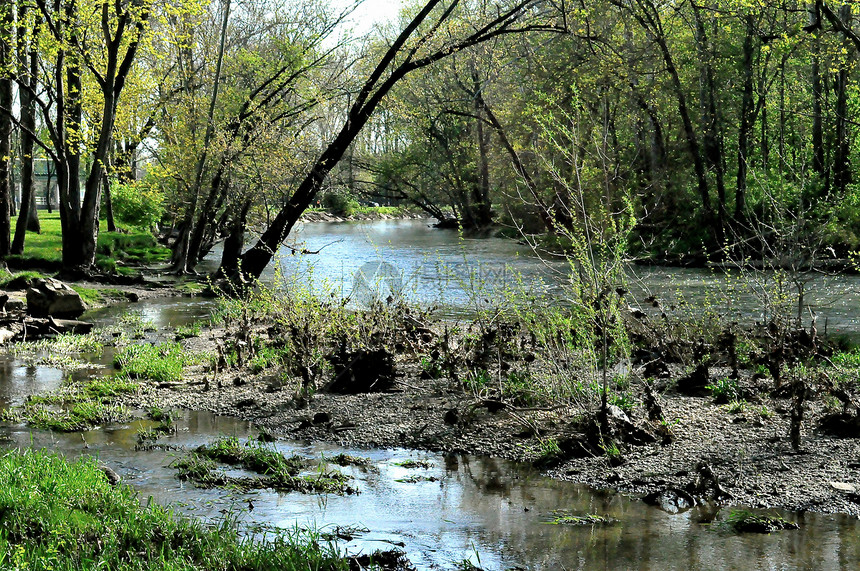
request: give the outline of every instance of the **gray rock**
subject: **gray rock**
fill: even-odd
[[[829,484],[831,488],[840,492],[849,493],[854,493],[856,490],[855,486],[849,483],[842,482],[838,482],[831,481]]]
[[[4,344],[9,341],[15,337],[16,333],[6,328],[0,328],[0,345]]]
[[[27,302],[28,314],[37,317],[45,317],[50,316],[75,319],[81,315],[87,308],[79,294],[66,284],[53,278],[34,279],[27,291]]]

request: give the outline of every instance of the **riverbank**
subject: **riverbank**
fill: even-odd
[[[339,222],[393,220],[416,220],[428,218],[426,213],[411,210],[404,207],[358,207],[353,211],[346,213],[337,213],[326,209],[316,208],[305,210],[302,214],[300,220],[304,222]]]
[[[581,458],[567,458],[546,472],[554,478],[645,496],[669,488],[684,489],[696,479],[699,463],[708,464],[730,496],[721,500],[725,504],[844,514],[860,517],[860,499],[853,491],[833,483],[846,483],[853,488],[860,480],[860,445],[856,439],[833,438],[804,429],[802,449],[795,453],[789,444],[789,399],[764,398],[733,413],[727,406],[714,404],[710,398],[664,395],[663,409],[672,426],[673,440],[668,444],[654,442],[625,450],[620,466],[611,456],[588,453]],[[154,390],[129,402],[136,406],[178,406],[234,416],[251,421],[274,435],[290,439],[327,441],[348,447],[399,447],[490,456],[542,464],[548,443],[564,443],[579,433],[572,420],[582,415],[583,411],[575,408],[531,411],[508,406],[490,413],[495,404],[476,399],[446,381],[428,383],[415,375],[406,375],[394,392],[356,395],[316,394],[305,407],[297,410],[291,393],[272,392],[270,377],[264,374],[249,378],[227,378],[203,391],[202,374],[185,380],[188,386]],[[812,427],[825,411],[819,406],[807,416]]]
[[[794,399],[786,390],[773,392],[773,382],[753,367],[741,368],[729,402],[714,397],[710,388],[692,397],[678,390],[686,369],[674,363],[660,380],[644,383],[641,368],[629,388],[619,393],[625,402],[620,425],[631,434],[603,435],[595,445],[591,422],[596,408],[570,402],[523,402],[509,392],[493,390],[491,381],[479,391],[462,377],[459,381],[440,374],[428,374],[427,358],[444,334],[439,323],[425,327],[409,321],[393,326],[420,331],[414,341],[393,357],[391,382],[384,389],[315,390],[297,398],[296,380],[286,379],[265,347],[281,339],[276,326],[257,326],[249,333],[222,326],[207,329],[183,342],[189,352],[223,356],[241,335],[250,335],[259,349],[246,366],[220,368],[202,365],[186,370],[183,382],[149,386],[146,392],[125,398],[126,405],[137,407],[180,407],[242,418],[281,438],[329,442],[348,447],[396,447],[491,456],[534,463],[554,478],[617,490],[641,497],[670,490],[692,490],[698,502],[847,514],[860,518],[860,439],[838,438],[821,430],[822,420],[836,415],[840,405],[823,393],[809,399],[804,406],[800,448],[794,451],[790,438]],[[724,366],[713,366],[708,376],[709,388],[728,381],[732,371]],[[453,352],[469,353],[468,335],[447,336]],[[704,466],[714,474],[711,495],[697,489]],[[655,393],[662,412],[660,420],[649,420],[648,395]]]
[[[365,316],[304,300],[299,303],[260,298],[251,302],[248,321],[236,321],[242,305],[232,308],[234,319],[212,327],[184,327],[179,337],[186,352],[205,356],[169,382],[140,380],[134,393],[120,396],[118,402],[132,408],[179,407],[248,419],[269,433],[287,439],[326,441],[349,447],[396,447],[484,455],[534,463],[554,478],[619,490],[640,497],[671,490],[694,490],[697,501],[756,507],[777,507],[860,516],[860,439],[835,437],[822,429],[823,420],[836,418],[845,406],[823,385],[810,385],[801,426],[801,446],[795,451],[789,438],[797,398],[786,387],[776,392],[750,337],[736,343],[743,361],[735,382],[723,349],[710,345],[712,363],[695,391],[681,390],[689,380],[689,365],[660,358],[656,368],[651,357],[634,359],[632,381],[612,394],[621,430],[594,438],[595,400],[535,398],[538,385],[512,385],[513,372],[534,371],[552,355],[541,355],[524,335],[504,333],[514,324],[497,324],[483,331],[473,322],[440,322],[425,314],[385,310]],[[829,356],[805,371],[808,378],[849,378],[857,369],[860,358],[853,353],[835,353],[824,340],[816,341]],[[344,376],[336,370],[345,360],[364,364],[344,373],[355,382],[366,376],[385,379],[384,386],[333,387],[325,380]],[[336,358],[338,333],[330,326],[353,327],[357,315],[360,328],[347,334],[347,343],[377,343],[377,349],[364,349]],[[497,369],[486,369],[475,377],[476,359],[489,348],[476,341],[501,335],[509,338],[488,347],[504,358]],[[704,466],[715,475],[710,495],[696,489]],[[304,329],[290,329],[297,315],[271,320],[287,308],[299,312]],[[179,290],[157,288],[140,292],[148,298]],[[661,414],[653,419],[649,396],[656,394]],[[847,380],[839,384],[852,395],[856,386]],[[299,391],[306,373],[314,386]],[[717,386],[732,394],[718,398]],[[312,340],[299,332],[318,333]]]
[[[170,570],[176,569],[291,570],[346,571],[357,566],[342,555],[334,543],[310,532],[285,532],[262,542],[242,536],[235,520],[228,518],[215,525],[177,515],[173,510],[150,502],[143,504],[134,489],[120,482],[115,473],[92,458],[70,461],[45,451],[10,451],[0,456],[0,511],[3,515],[3,526],[0,532],[0,565],[5,569],[83,569],[95,566],[117,570],[129,569]]]

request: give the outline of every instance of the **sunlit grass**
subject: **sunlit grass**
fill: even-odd
[[[176,515],[173,511],[150,501],[142,506],[136,491],[125,485],[111,486],[93,458],[84,458],[72,463],[46,451],[10,451],[0,458],[0,511],[3,515],[3,524],[0,528],[0,568],[67,571],[85,569],[140,570],[287,570],[330,571],[348,569],[335,546],[311,532],[280,533],[261,542],[241,537],[235,522],[228,518],[213,526]]]

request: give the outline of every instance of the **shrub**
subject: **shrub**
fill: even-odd
[[[340,192],[327,192],[322,199],[322,205],[336,215],[347,216],[352,215],[359,206],[358,202],[349,194]]]
[[[740,395],[738,381],[734,379],[726,378],[722,378],[705,387],[711,391],[715,402],[724,404],[739,400]]]
[[[117,220],[128,225],[151,229],[157,226],[164,214],[164,198],[160,190],[144,181],[138,181],[133,183],[126,184],[112,183],[110,188],[114,215]]]

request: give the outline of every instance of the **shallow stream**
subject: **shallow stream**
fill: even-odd
[[[855,568],[860,558],[860,527],[855,519],[839,515],[783,513],[801,524],[800,529],[767,535],[729,533],[721,523],[732,510],[696,509],[673,515],[623,495],[545,478],[530,467],[494,459],[399,450],[352,450],[326,444],[278,441],[275,445],[288,454],[296,453],[320,461],[341,452],[370,459],[374,469],[343,468],[361,493],[352,496],[285,494],[262,491],[247,493],[202,489],[178,481],[170,464],[179,452],[135,450],[138,429],[150,421],[140,421],[74,434],[62,434],[0,424],[0,446],[49,448],[73,457],[83,454],[95,455],[147,498],[174,506],[179,512],[211,519],[233,513],[251,533],[263,533],[268,525],[280,528],[313,527],[330,534],[353,537],[339,542],[349,552],[368,552],[400,546],[418,569],[458,569],[465,558],[485,569],[822,569]],[[283,272],[306,272],[312,262],[315,277],[326,278],[336,285],[338,276],[349,278],[364,263],[394,259],[398,267],[415,275],[416,296],[435,288],[452,315],[466,311],[472,298],[468,288],[442,287],[425,274],[420,263],[434,247],[437,256],[457,261],[464,249],[485,264],[503,264],[513,259],[520,274],[546,279],[545,266],[533,258],[512,243],[499,240],[460,241],[456,234],[425,229],[425,223],[409,221],[351,225],[307,224],[301,234],[311,250],[338,239],[323,255],[284,258]],[[165,298],[112,307],[86,316],[101,326],[113,324],[124,311],[136,312],[154,325],[157,335],[167,338],[171,329],[206,317],[213,307],[210,301],[186,298]],[[0,355],[0,407],[21,403],[26,396],[54,390],[64,378],[60,369],[30,364],[12,355]],[[178,433],[159,441],[179,447],[193,447],[225,434],[245,439],[258,434],[248,423],[207,413],[184,411],[178,421]],[[827,302],[833,322],[850,329],[860,322],[854,277],[827,289],[837,297]],[[663,290],[685,289],[689,298],[706,289],[710,274],[683,270],[649,271],[650,284]],[[552,524],[559,511],[575,515],[597,514],[619,520],[612,526],[573,526]],[[103,367],[80,371],[79,375],[108,373],[110,356],[97,360]],[[408,468],[399,465],[407,459],[426,463],[426,467]],[[560,288],[558,280],[544,287]],[[353,282],[341,280],[342,290]]]

